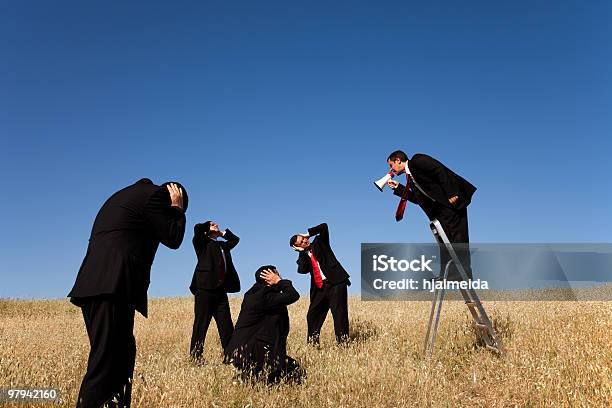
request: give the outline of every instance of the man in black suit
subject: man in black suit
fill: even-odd
[[[471,263],[470,259],[467,208],[476,189],[472,184],[452,171],[435,159],[425,154],[416,154],[409,160],[406,154],[400,150],[390,153],[387,161],[390,168],[396,175],[406,174],[408,188],[395,180],[389,180],[388,184],[401,199],[396,214],[396,220],[400,221],[403,217],[406,201],[419,205],[426,214],[430,220],[438,219],[461,261],[468,275],[468,279],[472,279]],[[440,256],[442,268],[447,263],[451,256],[444,247],[440,247]],[[449,271],[448,280],[462,280],[457,268],[453,266]]]
[[[202,356],[206,333],[212,317],[215,319],[222,347],[226,347],[234,330],[230,310],[227,293],[239,292],[240,288],[240,281],[232,260],[231,251],[239,242],[239,238],[228,229],[220,232],[218,224],[213,221],[209,221],[195,225],[194,232],[193,244],[198,260],[189,290],[195,295],[194,314],[194,321],[190,349],[190,353],[195,362],[199,362]],[[216,240],[221,237],[225,239],[225,242]]]
[[[160,243],[174,250],[182,244],[185,228],[185,213],[188,203],[187,194],[179,183],[166,183],[161,186],[155,185],[148,179],[141,180],[115,193],[106,201],[97,214],[92,230],[86,255],[79,270],[74,286],[68,295],[73,303],[81,307],[91,348],[86,372],[81,385],[76,407],[130,406],[132,380],[136,351],[133,329],[135,310],[147,318],[147,292],[150,280],[150,269]]]
[[[225,349],[225,362],[230,363],[240,370],[243,379],[264,380],[269,384],[278,382],[282,380],[287,381],[300,382],[305,373],[300,367],[297,361],[287,355],[287,339],[290,327],[287,306],[299,300],[299,295],[292,285],[291,281],[281,279],[275,266],[267,265],[259,268],[255,273],[256,283],[245,293],[235,330],[228,345]]]
[[[319,344],[320,331],[330,308],[332,314],[336,339],[338,343],[343,343],[349,340],[349,325],[347,295],[347,288],[350,284],[349,276],[334,254],[330,245],[329,232],[327,224],[323,223],[309,229],[307,234],[300,234],[292,236],[290,240],[290,246],[299,253],[297,262],[298,266],[298,273],[311,275],[310,302],[307,314],[308,336],[308,342],[315,345]],[[310,240],[311,236],[316,236],[311,244]]]

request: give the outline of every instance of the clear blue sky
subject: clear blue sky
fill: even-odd
[[[288,236],[320,222],[329,222],[334,250],[353,278],[352,292],[358,291],[360,242],[432,242],[425,216],[416,206],[409,207],[403,223],[394,222],[395,197],[377,192],[371,182],[387,171],[386,156],[396,148],[433,155],[479,187],[469,211],[472,242],[609,242],[612,228],[611,153],[611,6],[609,2],[527,1],[499,2],[272,1],[140,2],[16,1],[0,5],[0,170],[4,180],[0,211],[1,297],[64,297],[71,287],[85,251],[93,219],[104,200],[115,191],[145,176],[159,183],[174,178],[187,186],[191,198],[186,239],[178,252],[160,246],[152,271],[151,296],[186,295],[195,263],[191,240],[194,224],[212,218],[243,238],[233,254],[245,288],[252,284],[252,274],[258,265],[273,263],[304,292],[309,278],[296,274],[295,255],[288,246]]]

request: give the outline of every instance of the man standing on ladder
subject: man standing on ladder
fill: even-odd
[[[407,201],[411,202],[420,206],[430,220],[437,219],[440,223],[463,265],[469,279],[472,280],[471,264],[470,259],[467,208],[476,189],[472,184],[452,171],[435,159],[425,154],[415,154],[411,159],[400,149],[390,154],[387,161],[392,172],[396,175],[406,174],[406,186],[390,178],[387,183],[394,191],[394,195],[400,196],[400,200],[396,213],[396,221],[400,221],[403,217]],[[440,248],[440,264],[443,268],[450,259],[450,255],[443,244]],[[461,274],[453,263],[448,274],[447,280],[462,280]],[[443,269],[439,276],[443,277]]]

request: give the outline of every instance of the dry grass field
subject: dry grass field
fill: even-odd
[[[289,354],[300,361],[309,373],[303,385],[257,386],[234,383],[233,369],[221,363],[221,352],[216,328],[212,322],[207,340],[204,366],[192,366],[187,359],[192,320],[193,298],[167,298],[150,301],[150,319],[137,315],[136,324],[137,356],[134,380],[133,407],[378,407],[533,406],[573,406],[612,407],[612,302],[486,302],[485,306],[499,330],[508,352],[502,359],[479,346],[465,306],[459,302],[445,302],[434,358],[428,367],[423,364],[423,344],[430,303],[426,302],[363,302],[353,296],[349,305],[354,341],[348,348],[334,345],[330,314],[324,326],[321,349],[310,348],[305,344],[307,295],[289,308],[292,325],[289,341]],[[80,310],[65,301],[0,301],[0,387],[58,387],[62,398],[61,406],[73,406],[86,365],[88,343]],[[231,299],[234,321],[240,308],[240,299]]]

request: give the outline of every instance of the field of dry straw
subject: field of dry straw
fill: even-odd
[[[330,315],[324,326],[321,349],[307,348],[305,315],[309,303],[306,295],[299,302],[289,307],[292,326],[289,338],[289,354],[300,361],[309,373],[303,385],[255,386],[233,383],[233,368],[221,364],[221,352],[216,328],[212,322],[207,340],[204,366],[192,366],[187,358],[192,320],[193,298],[167,298],[150,301],[150,319],[137,315],[136,323],[137,357],[134,379],[133,407],[258,407],[263,406],[284,407],[521,406],[579,406],[612,407],[612,302],[486,302],[485,306],[494,320],[509,353],[501,359],[479,346],[464,305],[458,301],[445,303],[435,354],[430,366],[423,365],[423,343],[428,315],[429,302],[364,302],[351,297],[349,306],[354,342],[348,347],[335,347]],[[65,301],[0,301],[0,387],[58,387],[63,401],[60,406],[73,406],[86,365],[88,343],[80,310]],[[240,299],[231,299],[234,320],[239,312]]]

